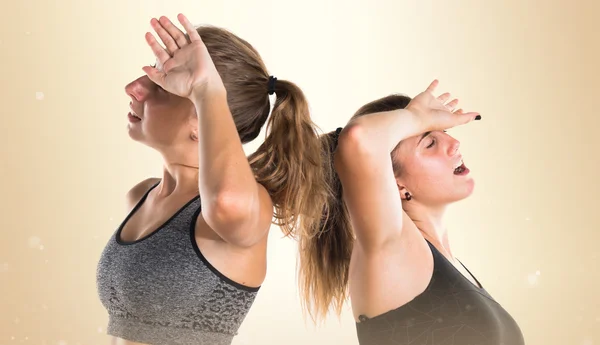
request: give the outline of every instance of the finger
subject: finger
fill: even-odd
[[[459,122],[465,124],[475,120],[479,120],[481,119],[481,115],[477,112],[466,112],[468,113],[463,113],[458,115]]]
[[[437,87],[439,83],[440,82],[436,79],[435,78],[427,88],[426,91],[428,91],[432,93],[434,92],[436,87]]]
[[[443,93],[442,95],[438,96],[437,100],[438,99],[442,104],[445,104],[448,99],[450,99],[451,95],[450,93]]]
[[[167,60],[171,58],[171,57],[167,51],[160,45],[156,39],[152,34],[148,32],[145,36],[147,42],[150,47],[160,63],[164,65]]]
[[[201,40],[201,38],[197,30],[193,25],[183,14],[178,14],[178,19],[186,31],[189,37],[190,41],[197,41]]]
[[[163,16],[159,20],[162,26],[170,35],[175,41],[180,48],[184,47],[185,46],[189,43],[183,32],[172,23],[167,17]]]
[[[166,74],[157,69],[157,68],[149,66],[145,66],[141,68],[147,75],[151,81],[152,81],[161,87],[163,87],[164,84],[163,84]]]
[[[168,32],[163,28],[161,24],[157,19],[153,18],[151,21],[151,25],[158,35],[164,44],[166,48],[167,53],[172,56],[175,51],[179,49],[179,47]]]
[[[454,111],[455,108],[458,104],[458,99],[455,99],[445,105],[450,111]]]
[[[462,108],[459,109],[455,111],[454,110],[454,114],[460,115],[465,113],[464,112]]]

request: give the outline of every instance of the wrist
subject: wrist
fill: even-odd
[[[424,120],[426,117],[419,113],[418,109],[415,109],[409,105],[408,107],[399,110],[400,113],[404,120],[403,125],[407,132],[408,136],[418,135],[428,130],[427,125]]]
[[[215,83],[209,81],[195,86],[192,89],[188,98],[197,106],[201,103],[207,100],[217,99],[223,99],[226,101],[227,97],[227,93],[225,87],[221,82]]]

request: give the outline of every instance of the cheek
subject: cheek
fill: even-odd
[[[407,180],[407,184],[412,187],[422,191],[431,190],[438,190],[441,188],[445,188],[452,183],[453,175],[448,169],[447,164],[439,160],[435,159],[419,158],[418,157],[406,164],[405,169]]]
[[[163,117],[164,114],[168,112],[169,108],[168,104],[159,101],[155,99],[153,99],[146,102],[144,112],[145,115],[153,120],[158,120]]]
[[[407,171],[414,175],[420,175],[429,179],[436,179],[437,177],[441,177],[448,174],[448,168],[447,163],[435,157],[420,156],[416,156],[412,159],[407,161],[405,166]]]
[[[186,110],[182,105],[173,102],[161,101],[161,102],[156,101],[146,103],[145,115],[148,121],[148,126],[162,128],[180,127],[188,118]]]
[[[157,108],[149,108],[142,122],[143,126],[143,131],[147,137],[153,141],[160,142],[168,142],[173,140],[176,135],[178,126],[169,118],[168,114],[161,109]]]
[[[443,180],[452,177],[448,168],[448,163],[438,159],[427,159],[422,161],[422,169],[429,178]]]

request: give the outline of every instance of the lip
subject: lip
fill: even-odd
[[[463,157],[461,154],[460,156],[458,156],[457,160],[453,163],[453,167],[458,165],[459,162],[460,164],[459,166],[464,164]]]
[[[464,170],[460,173],[456,174],[453,175],[460,176],[465,176],[469,174],[470,173],[470,169],[468,168],[464,162],[464,160],[463,156],[459,154],[457,157],[457,158],[453,164],[453,167],[458,165],[458,167],[462,167],[463,169]]]
[[[137,117],[141,118],[141,116],[139,116],[140,112],[141,111],[136,110],[134,106],[134,104],[135,103],[131,102],[129,104],[130,111],[131,113],[136,115]]]
[[[134,113],[130,112],[129,112],[127,116],[128,116],[128,119],[130,123],[133,123],[141,121],[142,120],[138,117],[132,114]]]
[[[462,158],[462,156],[461,155],[461,160],[457,162],[456,165],[459,162],[461,163],[458,168],[462,167],[463,171],[457,174],[456,173],[453,175],[460,176],[465,176],[469,174],[470,173],[470,169],[467,167]],[[456,170],[457,169],[453,170],[456,171]]]
[[[464,169],[461,173],[457,174],[454,175],[458,176],[465,176],[469,174],[470,173],[470,169],[463,164]]]

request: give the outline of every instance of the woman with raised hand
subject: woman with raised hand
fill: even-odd
[[[144,180],[132,188],[126,196],[128,214],[107,244],[98,263],[97,280],[99,296],[109,315],[108,333],[117,344],[230,344],[250,309],[266,273],[266,251],[268,232],[273,221],[288,235],[303,226],[314,227],[311,223],[320,221],[325,195],[319,138],[309,115],[308,106],[302,91],[293,83],[270,76],[258,52],[246,41],[223,29],[208,26],[195,28],[181,13],[177,18],[184,28],[185,34],[165,17],[151,20],[151,24],[163,45],[149,32],[145,38],[156,57],[156,65],[143,67],[145,74],[127,85],[125,91],[131,97],[128,130],[131,138],[156,150],[164,158],[163,177]],[[268,120],[266,141],[248,159],[241,145],[255,139]],[[276,94],[271,116],[269,94]]]
[[[309,229],[300,236],[300,268],[303,303],[315,320],[324,318],[332,306],[339,313],[349,294],[356,325],[360,345],[446,345],[520,345],[525,342],[517,323],[453,255],[444,218],[447,206],[468,197],[473,192],[474,182],[459,150],[459,143],[444,130],[482,118],[478,113],[454,110],[458,102],[447,93],[435,98],[433,93],[438,83],[436,79],[428,88],[413,99],[400,95],[391,95],[362,106],[345,127],[323,136],[323,145],[331,154],[330,164],[324,163],[333,194],[324,211],[322,226]]]

